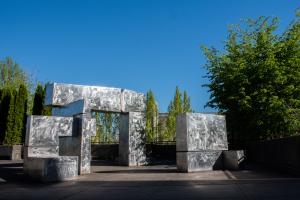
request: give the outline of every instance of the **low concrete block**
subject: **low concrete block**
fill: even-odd
[[[204,151],[190,152],[177,152],[176,155],[177,167],[178,171],[183,172],[195,172],[199,171],[216,170],[221,169],[223,168],[222,159],[222,151],[220,150],[202,150]]]
[[[230,170],[239,170],[242,164],[245,160],[244,150],[230,150],[228,151],[223,151],[223,158],[224,168]]]
[[[225,116],[214,114],[192,113],[185,113],[177,116],[176,129],[176,151],[189,151],[212,150],[227,150],[228,148],[226,128]]]
[[[23,146],[21,145],[0,145],[0,157],[7,158],[9,158],[11,160],[21,160],[22,158],[21,159],[22,154],[22,150]]]
[[[60,157],[45,158],[29,157],[24,159],[24,172],[33,178],[46,182],[50,182],[63,181],[75,179],[78,175],[78,157],[76,156],[58,156]]]

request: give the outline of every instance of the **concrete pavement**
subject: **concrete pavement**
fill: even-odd
[[[57,183],[42,183],[34,182],[24,175],[22,169],[22,162],[2,161],[0,163],[0,199],[40,199],[44,200],[49,199],[276,199],[300,199],[300,179],[286,174],[282,174],[255,169],[238,171],[217,171],[193,173],[177,173],[175,165],[163,165],[140,167],[127,167],[115,166],[105,162],[93,162],[92,174],[81,176],[76,181]]]

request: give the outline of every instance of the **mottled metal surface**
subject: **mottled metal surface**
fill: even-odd
[[[61,136],[71,136],[72,134],[73,118],[69,117],[46,116],[29,116],[27,119],[27,131],[25,141],[25,146],[45,146],[43,147],[52,146],[58,146],[59,142],[58,137]]]
[[[178,115],[176,119],[176,151],[188,151],[188,134],[187,123],[187,119],[186,114],[180,114],[182,115]]]
[[[36,178],[45,182],[51,182],[60,181],[71,180],[77,177],[78,175],[78,157],[76,156],[60,156],[58,157],[46,158],[42,157],[38,158],[32,158],[32,157],[24,159],[24,169],[25,173],[34,178]]]
[[[146,164],[145,145],[145,115],[139,111],[145,111],[146,107],[146,100],[145,95],[134,91],[116,88],[93,86],[87,86],[55,83],[47,85],[46,94],[46,105],[53,105],[52,112],[52,116],[65,116],[60,118],[56,117],[33,117],[29,119],[27,131],[26,155],[36,157],[54,157],[59,155],[74,156],[78,156],[78,167],[80,175],[90,173],[91,151],[91,136],[96,135],[96,121],[91,116],[91,111],[103,111],[127,113],[122,123],[127,123],[127,127],[122,129],[125,136],[121,134],[125,139],[120,142],[120,149],[125,150],[119,153],[128,166]]]
[[[146,99],[144,94],[135,92],[133,91],[124,89],[123,91],[122,89],[122,100],[121,104],[122,112],[138,112],[145,111],[146,109]]]
[[[224,168],[230,170],[239,170],[241,165],[244,161],[245,159],[245,155],[243,150],[229,150],[227,151],[223,151],[223,158]]]
[[[90,173],[91,153],[91,136],[95,136],[96,132],[96,120],[93,118],[91,118],[87,115],[83,114],[76,117],[79,119],[79,136],[80,140],[79,141],[80,143],[78,147],[80,148],[79,162],[80,164],[79,168],[80,174],[86,174]]]
[[[213,114],[191,113],[185,113],[177,117],[176,130],[176,138],[177,142],[176,145],[177,151],[188,151],[211,150],[228,150],[226,127],[225,116]]]
[[[26,137],[25,145],[24,150],[24,172],[33,177],[43,181],[59,181],[72,179],[78,175],[78,156],[59,156],[59,137],[66,137],[73,136],[73,117],[42,116],[29,116],[27,120]]]
[[[145,130],[145,114],[140,112],[130,112],[127,114],[121,114],[120,119],[120,133],[119,150],[119,154],[120,164],[130,166],[138,166],[146,164],[146,150],[145,141],[146,137]]]
[[[57,145],[55,146],[34,146],[24,147],[24,156],[27,157],[55,157],[59,156],[59,146]]]
[[[73,102],[83,99],[87,100],[87,105],[88,109],[96,111],[124,112],[137,111],[144,111],[146,107],[146,99],[144,94],[128,90],[124,90],[119,88],[92,86],[75,85],[69,84],[53,83],[47,85],[46,90],[46,99],[45,101],[47,105],[60,106],[64,106]]]
[[[177,169],[181,172],[194,172],[201,171],[214,170],[221,169],[223,168],[222,159],[222,151],[220,150],[202,150],[204,151],[192,152],[178,152],[176,153],[177,161]]]
[[[51,84],[47,84],[46,89],[46,98],[45,102],[47,105],[62,106],[66,105],[75,101],[83,99],[90,99],[93,106],[96,107],[98,106],[102,111],[112,111],[119,112],[121,109],[120,101],[121,103],[121,89],[105,87],[95,86],[74,85],[72,84],[53,83]]]

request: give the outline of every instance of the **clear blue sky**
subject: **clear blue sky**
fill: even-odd
[[[245,18],[256,18],[261,15],[280,17],[280,27],[283,31],[293,18],[295,9],[300,6],[300,2],[295,0],[231,0],[205,1],[145,0],[96,1],[84,0],[80,1],[54,0],[22,1],[6,0],[0,0],[0,60],[10,55],[27,71],[35,75],[36,79],[45,83],[46,81],[82,84],[100,85],[126,88],[146,93],[147,89],[153,89],[161,111],[166,111],[169,103],[174,94],[175,86],[178,85],[182,91],[187,90],[190,96],[193,108],[197,111],[212,111],[203,107],[208,100],[209,96],[206,89],[200,86],[208,81],[202,77],[205,73],[203,66],[206,60],[199,47],[203,44],[220,48],[226,38],[228,25],[238,23]]]

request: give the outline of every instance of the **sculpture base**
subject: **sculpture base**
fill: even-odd
[[[183,172],[193,172],[202,171],[215,170],[219,170],[223,169],[222,156],[222,151],[220,150],[202,150],[204,151],[186,152],[178,152],[176,153],[177,159],[177,167],[178,171]]]
[[[45,158],[29,157],[24,159],[24,172],[32,178],[40,180],[44,182],[50,182],[65,181],[75,179],[78,175],[78,157],[76,156],[60,156],[58,157],[49,157],[51,158],[43,157]]]

